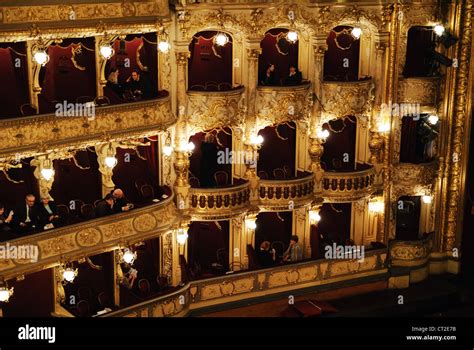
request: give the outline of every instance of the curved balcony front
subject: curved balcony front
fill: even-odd
[[[187,111],[189,130],[190,135],[206,130],[212,129],[216,127],[227,126],[236,126],[241,125],[244,121],[244,94],[245,88],[242,86],[224,91],[205,91],[187,90],[188,101],[187,106]]]
[[[276,211],[283,210],[287,210],[305,205],[309,203],[313,200],[314,180],[314,175],[312,174],[305,174],[302,178],[279,180],[267,180],[261,179],[259,189],[259,207],[263,210]]]
[[[274,125],[285,121],[302,119],[309,111],[311,95],[312,95],[311,82],[305,80],[302,84],[291,86],[258,86],[257,91],[256,110],[258,113],[259,129],[263,128],[269,125]]]
[[[374,168],[372,167],[360,171],[350,172],[324,172],[321,184],[322,196],[327,200],[331,202],[341,202],[356,201],[372,194],[376,188],[375,183],[376,174]]]
[[[0,136],[0,157],[14,156],[18,154],[33,154],[40,149],[44,151],[49,149],[66,148],[79,148],[95,144],[99,141],[103,141],[104,135],[115,138],[127,138],[150,135],[154,135],[160,131],[165,130],[176,122],[176,117],[171,110],[170,95],[156,99],[110,106],[94,107],[92,116],[57,116],[53,114],[38,115],[29,117],[1,120],[0,125],[2,132]]]
[[[235,216],[249,209],[250,205],[250,182],[246,182],[235,186],[215,188],[190,188],[189,196],[190,200],[189,207],[192,220],[198,220],[202,221],[211,220],[225,220]]]
[[[21,275],[38,271],[47,268],[55,266],[64,261],[72,261],[89,256],[102,253],[116,248],[123,243],[131,244],[155,237],[174,228],[175,223],[179,221],[176,208],[173,202],[173,195],[158,203],[105,217],[46,231],[41,233],[13,240],[7,242],[10,247],[37,247],[38,255],[36,261],[13,259],[0,259],[0,276],[6,280]]]

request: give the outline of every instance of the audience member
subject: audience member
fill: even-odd
[[[40,226],[43,227],[51,224],[55,227],[59,226],[60,222],[60,217],[58,213],[56,204],[47,197],[43,197],[38,207],[38,211]]]
[[[287,77],[285,78],[284,83],[285,85],[289,85],[289,86],[293,85],[297,85],[301,84],[302,80],[302,75],[300,71],[293,65],[292,64],[289,68],[289,73]]]
[[[288,248],[285,252],[283,256],[283,260],[292,262],[299,261],[303,259],[303,254],[302,247],[299,245],[298,240],[298,236],[294,235],[293,235],[290,240],[290,244]]]
[[[128,200],[121,189],[114,189],[111,194],[114,200],[113,211],[116,213],[127,211],[133,208],[133,204],[130,202]]]
[[[10,225],[13,219],[13,211],[10,211],[7,216],[3,203],[0,203],[0,232],[6,232],[11,231],[11,227]]]
[[[126,83],[127,83],[126,88],[132,95],[133,99],[137,99],[150,98],[151,96],[151,86],[149,82],[145,77],[140,74],[138,70],[133,70],[131,76],[127,78]]]
[[[277,83],[275,75],[275,65],[270,63],[265,70],[264,74],[263,75],[260,80],[260,85],[276,85]]]
[[[113,207],[114,205],[114,199],[112,195],[113,194],[107,194],[104,199],[97,203],[95,210],[95,216],[98,217],[102,217],[110,215],[114,213]]]
[[[260,266],[265,267],[269,267],[275,264],[275,255],[276,253],[274,249],[270,249],[271,245],[269,241],[265,241],[260,244],[260,248],[257,254],[257,257],[259,261]]]
[[[13,225],[15,229],[18,234],[26,234],[38,229],[40,224],[39,219],[38,211],[35,205],[35,197],[32,193],[25,196],[25,202],[17,207],[14,211],[13,216]]]
[[[123,87],[119,82],[119,69],[117,68],[112,68],[110,72],[107,80],[107,84],[106,86],[110,87],[114,92],[121,96],[124,91]]]

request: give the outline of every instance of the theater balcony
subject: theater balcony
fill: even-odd
[[[279,210],[288,210],[289,207],[296,208],[309,203],[313,200],[314,178],[313,174],[304,173],[300,177],[292,179],[276,180],[260,179],[259,198],[259,207],[264,210],[278,211]]]
[[[323,108],[323,117],[328,120],[336,118],[343,118],[350,115],[358,117],[368,116],[371,110],[374,99],[375,87],[373,79],[370,78],[361,80],[348,82],[334,81],[324,81],[322,84],[322,92],[321,101]]]
[[[376,177],[375,168],[368,166],[364,169],[359,171],[349,172],[332,172],[326,171],[323,176],[321,184],[322,196],[329,201],[334,202],[340,202],[355,201],[368,196],[372,194],[377,188],[375,181]]]
[[[416,191],[418,189],[420,193],[422,187],[431,187],[431,185],[435,180],[437,176],[439,163],[437,160],[435,160],[428,163],[413,164],[409,163],[401,163],[397,164],[394,168],[393,175],[395,183],[395,187],[406,188],[412,188]]]
[[[407,286],[412,283],[418,282],[428,277],[429,271],[432,269],[431,262],[429,262],[433,246],[434,235],[432,232],[417,240],[406,241],[400,240],[393,240],[389,242],[389,259],[391,266],[391,272],[393,276],[398,277],[398,283],[406,283]]]
[[[237,124],[237,120],[243,119],[243,100],[245,89],[243,86],[219,90],[216,85],[216,90],[187,90],[188,102],[187,113],[189,117],[189,123],[193,131],[197,132],[215,127],[217,125],[223,125],[228,126]]]
[[[408,78],[400,78],[399,80],[398,99],[400,103],[407,103],[418,104],[425,107],[436,107],[436,103],[438,94],[438,89],[440,81],[440,77],[412,77]]]
[[[80,116],[57,116],[53,114],[36,115],[29,117],[2,120],[0,124],[3,131],[0,136],[1,149],[0,156],[6,156],[21,153],[35,152],[39,149],[54,149],[64,147],[79,147],[93,143],[98,140],[102,140],[104,135],[115,138],[126,138],[156,134],[160,131],[165,130],[176,122],[176,118],[171,109],[170,97],[166,95],[156,99],[101,107],[95,107],[95,113],[94,117]]]
[[[194,220],[224,220],[237,215],[250,207],[250,182],[244,182],[244,183],[228,187],[212,188],[190,188],[190,214]]]
[[[298,119],[304,116],[306,111],[311,94],[311,82],[305,81],[299,85],[289,86],[258,86],[257,91],[257,95],[256,110],[258,111],[260,119],[272,121],[272,125],[276,121],[282,121],[290,119]]]
[[[0,273],[4,279],[14,278],[56,266],[67,261],[76,261],[86,257],[112,250],[124,244],[130,245],[159,235],[173,229],[175,224],[179,220],[173,200],[173,195],[158,203],[134,209],[130,211],[50,230],[45,232],[9,241],[10,246],[38,246],[38,258],[36,262],[20,260],[4,259],[0,261]]]

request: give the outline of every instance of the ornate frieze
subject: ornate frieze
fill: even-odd
[[[173,229],[180,219],[173,202],[173,196],[163,202],[128,212],[47,231],[42,233],[10,241],[7,243],[17,246],[37,245],[39,253],[37,262],[6,259],[0,261],[0,278],[9,279],[22,274],[31,273],[47,267],[53,266],[65,261],[72,261],[116,248],[119,244],[137,242],[157,236]]]
[[[437,102],[438,88],[440,81],[439,77],[428,77],[426,78],[408,78],[400,79],[399,82],[398,99],[399,103],[408,103],[419,104],[422,106],[431,106],[435,107]]]
[[[417,266],[422,264],[428,260],[433,246],[433,235],[431,235],[426,238],[416,241],[391,241],[389,247],[389,253],[390,261],[392,266]]]
[[[117,105],[96,108],[96,114],[94,118],[80,117],[59,117],[52,114],[5,120],[0,121],[1,134],[0,132],[0,145],[1,143],[0,157],[16,157],[26,155],[33,155],[38,152],[45,152],[49,150],[61,148],[79,148],[93,145],[99,142],[152,135],[165,130],[176,122],[176,118],[171,110],[170,97],[159,98],[161,99]]]

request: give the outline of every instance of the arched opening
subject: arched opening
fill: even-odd
[[[193,153],[190,158],[190,181],[191,187],[198,188],[207,188],[224,187],[232,185],[234,182],[232,175],[232,163],[240,160],[238,156],[231,154],[232,150],[232,130],[227,127],[223,128],[210,130],[198,133],[190,137],[189,141],[193,143],[195,147]]]
[[[359,81],[359,67],[360,45],[360,38],[356,38],[351,34],[353,27],[349,26],[336,26],[329,34],[327,40],[327,50],[324,57],[324,68],[323,73],[324,81]]]
[[[436,157],[436,142],[439,131],[436,123],[433,123],[434,120],[427,114],[422,114],[416,117],[404,116],[402,119],[401,137],[400,148],[400,162],[411,163],[417,164],[430,162]]]
[[[299,41],[291,42],[287,37],[289,30],[281,28],[275,28],[266,32],[264,38],[260,44],[262,52],[259,58],[259,85],[298,85],[302,79],[301,73],[298,69],[298,51]],[[290,76],[290,67],[296,68],[296,73]],[[268,71],[267,73],[267,69],[272,66],[275,66]]]
[[[404,77],[424,77],[437,75],[437,68],[434,64],[434,62],[430,57],[431,50],[435,48],[435,43],[433,29],[432,27],[416,26],[409,29],[408,33],[406,53],[406,59],[403,74]]]
[[[122,39],[115,40],[113,44],[114,54],[108,61],[105,68],[105,75],[107,83],[104,89],[104,94],[111,104],[116,104],[149,99],[159,97],[158,88],[158,70],[157,33],[147,33],[145,34],[131,34]]]
[[[71,103],[74,104],[78,103],[83,104],[94,101],[96,97],[96,80],[95,47],[94,38],[77,38],[75,39],[65,39],[60,43],[54,44],[48,47],[47,52],[49,56],[49,61],[45,66],[41,68],[39,76],[39,82],[42,89],[38,97],[40,113],[47,113],[73,111],[68,107],[66,108],[58,106]],[[79,115],[79,111],[76,111],[73,116]],[[69,112],[66,116],[70,116]]]
[[[233,80],[232,76],[233,70],[232,58],[233,52],[233,46],[232,37],[226,33],[214,31],[204,31],[195,34],[189,48],[191,55],[188,62],[188,89],[198,91],[227,91],[232,89],[233,85]]]
[[[268,126],[257,133],[262,136],[264,140],[260,150],[257,165],[258,176],[262,179],[288,179],[297,177],[295,169],[296,157],[296,126],[294,122],[288,122],[273,126]]]
[[[2,83],[0,87],[0,104],[2,107],[2,111],[0,115],[0,119],[11,118],[21,116],[26,116],[35,114],[36,110],[32,109],[29,104],[28,79],[28,74],[26,54],[26,42],[19,42],[17,43],[0,43],[0,75],[2,78]]]
[[[351,223],[352,203],[324,203],[319,210],[320,220],[317,225],[314,225],[311,234],[312,258],[325,258],[325,246],[342,245],[353,245],[351,238]]]
[[[357,118],[353,116],[346,116],[348,117],[330,120],[329,122],[323,124],[322,128],[329,131],[329,136],[325,141],[323,154],[321,158],[321,165],[325,171],[349,172],[363,168],[363,164],[357,164],[356,159],[356,144]]]

